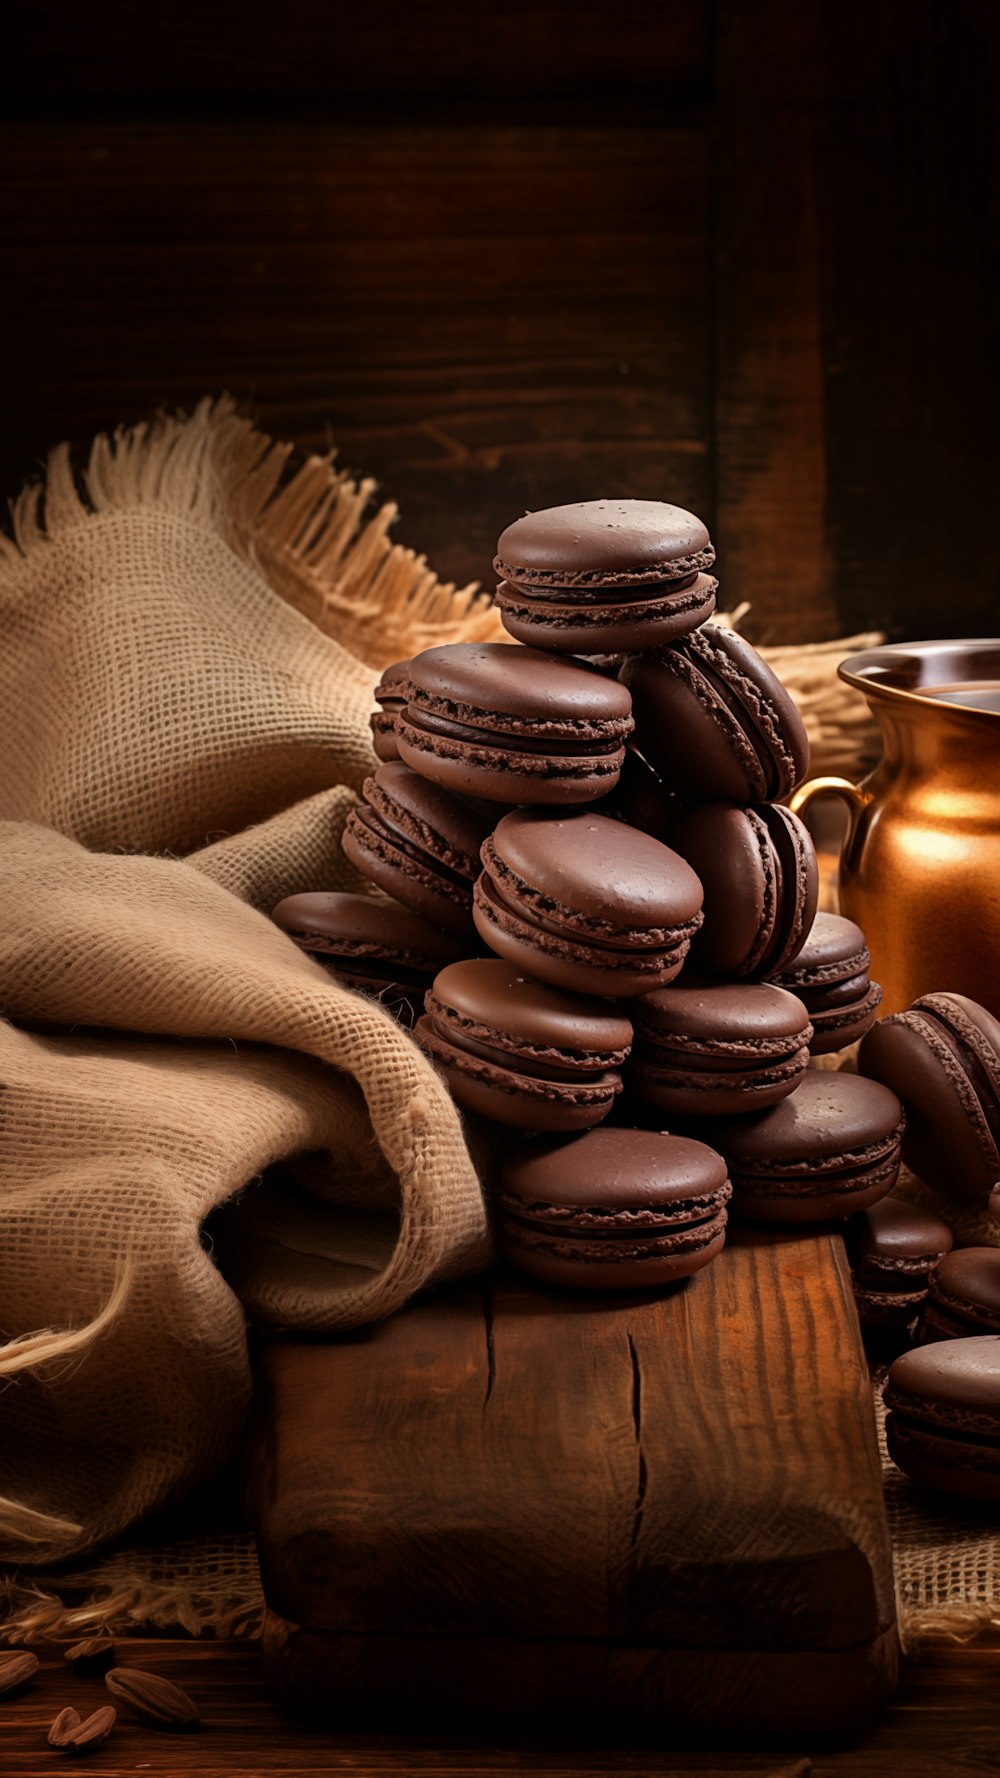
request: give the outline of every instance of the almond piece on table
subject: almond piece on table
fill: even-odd
[[[0,1695],[12,1692],[30,1680],[41,1666],[37,1656],[26,1650],[10,1650],[0,1652]]]
[[[197,1709],[186,1693],[161,1676],[143,1670],[127,1667],[116,1667],[105,1673],[105,1684],[114,1697],[128,1704],[148,1722],[167,1730],[180,1730],[198,1727],[200,1720]]]
[[[63,1651],[63,1659],[80,1672],[97,1675],[102,1675],[115,1664],[116,1650],[114,1642],[106,1637],[95,1637],[80,1641]]]
[[[112,1706],[102,1706],[83,1720],[74,1708],[69,1707],[60,1712],[49,1728],[47,1740],[52,1747],[74,1753],[83,1753],[97,1748],[107,1740],[116,1721],[116,1712]]]

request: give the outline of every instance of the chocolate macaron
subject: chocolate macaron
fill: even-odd
[[[510,1155],[502,1167],[497,1195],[501,1246],[507,1258],[520,1270],[542,1282],[581,1290],[636,1289],[664,1286],[691,1275],[712,1260],[724,1244],[729,1185],[724,1161],[713,1150],[694,1140],[655,1132],[600,1127],[574,1139],[535,1139]]]
[[[818,912],[807,938],[791,964],[772,978],[777,984],[798,996],[804,1003],[815,1031],[809,1047],[813,1055],[828,1054],[860,1039],[873,1025],[882,996],[882,985],[869,981],[870,954],[861,929],[852,921],[834,913]]]
[[[903,1337],[914,1323],[927,1296],[928,1282],[934,1268],[950,1251],[954,1240],[950,1228],[940,1217],[916,1204],[889,1194],[849,1221],[845,1236],[859,1318],[864,1333],[881,1337]]]
[[[523,1130],[543,1132],[575,1131],[592,1127],[606,1116],[622,1083],[619,1071],[631,1045],[632,1027],[624,1013],[607,1001],[565,993],[530,978],[505,961],[494,958],[463,961],[446,967],[437,977],[425,1000],[426,1012],[416,1025],[415,1038],[447,1077],[452,1095],[461,1107]]]
[[[691,631],[709,617],[715,606],[716,581],[707,573],[715,554],[706,527],[693,513],[667,503],[634,499],[611,499],[575,503],[526,514],[506,528],[499,539],[494,566],[501,578],[495,598],[505,628],[520,641],[563,654],[600,655],[657,647]]]
[[[665,985],[679,973],[701,919],[701,886],[692,868],[660,842],[611,818],[582,811],[559,817],[536,810],[516,810],[504,816],[482,847],[483,872],[474,889],[474,920],[481,937],[499,955],[536,978],[571,991],[617,997],[640,995]]]
[[[890,1367],[882,1396],[888,1410],[886,1432],[889,1455],[899,1468],[920,1485],[962,1498],[994,1506],[1000,1505],[1000,1337],[993,1334],[922,1345],[899,1356]]]
[[[394,663],[384,668],[373,695],[379,707],[369,718],[375,753],[382,762],[399,758],[396,742],[396,717],[405,705],[405,690],[409,675],[409,660]]]
[[[718,625],[708,624],[668,649],[628,659],[620,675],[632,694],[637,743],[665,784],[691,803],[725,801],[743,804],[774,801],[787,796],[807,773],[810,747],[803,721],[789,693],[760,655],[739,635]]]
[[[406,767],[400,760],[380,765],[373,777],[365,781],[362,800],[348,815],[341,840],[345,855],[379,888],[430,921],[439,922],[449,931],[472,940],[472,887],[479,870],[479,849],[494,820]]]
[[[411,1026],[422,1008],[424,994],[439,970],[462,955],[468,946],[449,932],[385,896],[335,892],[311,892],[288,896],[274,908],[271,918],[304,951],[328,968],[342,985],[378,1000],[403,1024]]]
[[[504,644],[453,644],[424,651],[411,661],[404,709],[396,715],[396,742],[401,759],[423,776],[454,792],[506,804],[580,804],[594,801],[616,786],[632,724],[630,695],[617,680],[580,661],[561,661],[535,650]]]
[[[718,1148],[729,1162],[734,1214],[756,1223],[802,1225],[842,1218],[868,1207],[892,1189],[898,1175],[903,1115],[897,1096],[877,1082],[842,1073],[808,1070],[795,1090],[771,1109],[746,1117],[698,1121],[698,1137]]]
[[[704,922],[693,947],[693,964],[708,974],[730,978],[767,978],[780,973],[797,956],[814,921],[818,897],[818,871],[814,847],[805,825],[783,805],[766,803],[747,808],[717,802],[693,809],[671,828],[670,845],[692,865],[704,889]]]
[[[942,992],[923,995],[909,1009],[878,1022],[863,1039],[858,1062],[861,1072],[889,1086],[902,1099],[908,1113],[903,1159],[919,1177],[945,1195],[985,1206],[1000,1174],[1000,1023],[989,1011],[964,995]]]
[[[768,984],[690,982],[683,976],[676,984],[629,1003],[636,1036],[627,1079],[637,1099],[668,1117],[743,1114],[775,1104],[795,1089],[808,1066],[811,1025],[800,999]]]
[[[921,1323],[920,1337],[922,1341],[960,1338],[989,1333],[1000,1334],[1000,1251],[992,1247],[964,1247],[944,1255],[931,1275]]]

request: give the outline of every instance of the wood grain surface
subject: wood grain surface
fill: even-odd
[[[45,1743],[46,1730],[60,1708],[71,1704],[83,1714],[104,1701],[103,1682],[68,1673],[58,1651],[40,1649],[44,1667],[26,1691],[0,1702],[0,1773],[5,1778],[48,1778],[57,1770],[87,1770],[104,1778],[133,1778],[141,1772],[178,1778],[266,1778],[319,1778],[319,1774],[348,1773],[355,1778],[573,1778],[665,1778],[696,1772],[704,1778],[890,1778],[984,1778],[995,1774],[1000,1733],[1000,1650],[936,1650],[904,1668],[899,1691],[877,1723],[848,1741],[797,1737],[734,1741],[714,1732],[690,1744],[671,1727],[656,1735],[564,1725],[530,1733],[501,1727],[487,1736],[469,1735],[447,1720],[417,1733],[383,1725],[370,1733],[312,1724],[284,1713],[263,1682],[257,1644],[136,1640],[118,1642],[119,1660],[160,1673],[187,1690],[199,1706],[204,1728],[191,1735],[165,1735],[122,1713],[110,1743],[83,1766],[54,1753]]]
[[[311,450],[336,439],[343,463],[376,476],[403,508],[399,531],[447,578],[487,582],[496,534],[521,509],[599,493],[667,497],[703,512],[717,536],[724,602],[753,602],[752,634],[786,643],[879,624],[898,636],[990,633],[997,623],[1000,539],[993,517],[998,452],[995,420],[997,179],[992,127],[1000,12],[991,2],[771,0],[636,4],[607,27],[603,12],[558,3],[481,9],[474,33],[453,1],[417,12],[391,2],[375,16],[314,0],[281,15],[260,0],[183,9],[151,46],[123,0],[103,8],[101,30],[65,0],[19,11],[18,52],[4,59],[0,232],[10,267],[0,290],[6,352],[0,440],[0,486],[12,495],[54,445],[228,388],[272,430]]]
[[[538,1290],[508,1275],[423,1298],[364,1339],[334,1346],[292,1339],[261,1343],[255,1428],[245,1466],[247,1510],[258,1537],[265,1594],[274,1612],[304,1629],[287,1637],[276,1624],[269,1642],[272,1670],[287,1695],[318,1707],[440,1707],[446,1699],[475,1713],[613,1709],[693,1723],[826,1725],[864,1720],[891,1689],[895,1658],[891,1569],[867,1376],[839,1237],[734,1241],[712,1265],[676,1292],[608,1299]]]

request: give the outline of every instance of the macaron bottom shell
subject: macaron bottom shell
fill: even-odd
[[[890,1411],[886,1421],[886,1443],[891,1460],[914,1481],[926,1488],[973,1502],[993,1506],[1000,1504],[1000,1438],[994,1440],[956,1433],[934,1432],[924,1427],[914,1425],[899,1413]]]
[[[723,1248],[726,1229],[726,1213],[724,1209],[704,1222],[672,1232],[637,1236],[626,1232],[594,1238],[546,1229],[511,1214],[503,1214],[500,1226],[500,1247],[506,1258],[521,1272],[541,1282],[577,1290],[639,1290],[675,1284],[706,1266]]]

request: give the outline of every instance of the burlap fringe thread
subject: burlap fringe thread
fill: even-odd
[[[203,401],[190,418],[167,416],[96,439],[78,485],[66,445],[52,453],[44,483],[27,488],[12,508],[13,536],[0,538],[0,561],[44,545],[48,538],[136,505],[160,507],[212,528],[284,598],[373,669],[437,644],[455,640],[508,640],[488,596],[476,586],[440,582],[422,555],[388,540],[399,509],[390,501],[370,510],[378,485],[334,468],[334,452],[312,457],[289,475],[293,446],[269,440],[225,398]],[[259,1631],[263,1604],[253,1539],[244,1531],[229,1529],[163,1545],[132,1543],[73,1573],[0,1577],[4,1641],[178,1627],[193,1635],[248,1636]],[[874,760],[877,742],[866,704],[836,676],[840,659],[885,640],[871,632],[816,645],[760,647],[799,705],[811,738],[813,772],[859,776]],[[899,1598],[904,1645],[912,1649],[929,1637],[964,1641],[1000,1625],[993,1603],[906,1598]],[[122,1278],[101,1315],[85,1329],[45,1329],[0,1349],[0,1380],[56,1357],[71,1360],[106,1327],[128,1282]],[[715,620],[740,629],[751,608],[745,604]],[[906,1534],[897,1514],[893,1532]]]

